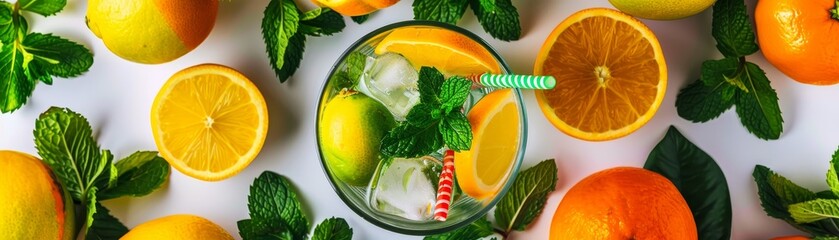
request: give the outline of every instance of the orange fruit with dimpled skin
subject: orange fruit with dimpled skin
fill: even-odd
[[[836,7],[836,2],[831,0],[759,0],[755,12],[756,31],[761,50],[766,59],[784,74],[798,82],[816,85],[830,85],[839,83],[839,32],[839,16],[832,15],[830,11]]]
[[[568,191],[557,208],[551,224],[550,240],[584,239],[593,240],[654,239],[672,239],[689,240],[698,238],[697,231],[691,210],[677,188],[667,179],[659,174],[642,168],[626,167],[617,167],[592,174],[579,182]]]

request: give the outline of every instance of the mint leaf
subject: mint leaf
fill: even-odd
[[[59,12],[64,8],[66,4],[66,0],[20,0],[16,3],[20,8],[20,9],[36,13],[44,16],[48,16],[53,15]]]
[[[381,141],[381,153],[386,156],[393,157],[413,158],[423,156],[433,152],[443,147],[444,143],[443,137],[438,131],[437,125],[433,125],[428,127],[418,127],[407,124],[401,124],[389,132]]]
[[[328,8],[321,8],[312,11],[318,11],[316,16],[312,17],[308,12],[305,14],[299,23],[299,31],[306,35],[315,36],[331,35],[342,31],[346,26],[342,15]]]
[[[521,26],[517,10],[510,0],[470,0],[470,5],[483,28],[494,38],[504,41],[518,40],[521,35]]]
[[[0,47],[4,43],[8,44],[13,42],[16,37],[16,30],[15,18],[22,19],[18,16],[13,15],[13,5],[7,2],[0,2]]]
[[[98,195],[100,200],[104,200],[127,196],[137,197],[147,195],[159,188],[163,185],[168,178],[170,171],[170,166],[164,159],[158,156],[157,152],[137,152],[115,163],[119,176],[115,187],[106,189]]]
[[[817,199],[815,200],[789,205],[789,212],[794,220],[799,223],[810,223],[830,218],[839,219],[839,200],[831,199]]]
[[[706,122],[716,118],[729,109],[734,105],[733,96],[736,89],[730,84],[723,82],[718,83],[712,86],[707,86],[701,81],[696,81],[680,91],[676,100],[676,106],[678,115],[687,120],[694,122]],[[729,95],[729,97],[724,96]]]
[[[351,17],[352,21],[358,24],[362,24],[368,20],[370,15],[371,14],[366,14],[368,15],[354,16]]]
[[[31,54],[32,60],[28,66],[30,72],[35,71],[42,72],[43,78],[40,79],[48,84],[53,83],[49,75],[65,78],[78,76],[87,71],[93,65],[93,55],[86,47],[68,40],[49,34],[31,33],[24,38],[22,44],[24,53],[24,57],[29,58]]]
[[[440,100],[438,97],[445,79],[442,73],[435,68],[431,67],[424,67],[419,70],[418,88],[420,95],[420,102],[423,103],[440,104]]]
[[[331,9],[327,8],[320,7],[306,12],[301,15],[298,16],[300,21],[312,20],[320,16],[323,12],[327,11],[331,11]]]
[[[761,205],[768,216],[780,219],[801,230],[816,235],[828,233],[819,224],[813,223],[796,224],[789,211],[788,212],[789,205],[810,201],[816,199],[816,194],[809,190],[799,186],[793,183],[789,180],[773,172],[768,168],[758,164],[753,172],[753,176],[757,185],[759,198],[761,202]]]
[[[436,115],[430,114],[439,107],[429,104],[425,103],[420,103],[411,108],[409,112],[406,117],[406,123],[419,128],[428,128],[433,126],[431,125],[436,125],[443,116],[439,114]]]
[[[734,86],[744,91],[749,91],[737,75],[741,62],[736,58],[726,58],[721,60],[708,60],[703,62],[701,80],[707,86],[714,86],[722,83],[726,83]]]
[[[95,211],[93,215],[93,220],[92,224],[88,229],[84,239],[89,240],[104,240],[119,239],[130,230],[125,226],[116,218],[110,214],[108,209],[96,202]]]
[[[457,109],[461,109],[469,95],[472,86],[472,82],[462,77],[456,76],[448,79],[449,80],[444,81],[441,87],[440,95],[439,97],[442,103],[442,108],[445,113],[451,112],[453,110]]]
[[[478,239],[489,236],[493,233],[493,229],[491,223],[484,218],[481,218],[476,221],[470,224],[450,232],[425,237],[424,240],[461,240]]]
[[[754,32],[751,28],[750,22],[745,3],[741,0],[718,0],[713,7],[712,35],[717,40],[717,47],[722,54],[729,58],[737,58],[753,54],[759,50],[758,46],[755,40]]]
[[[352,238],[353,232],[345,220],[341,218],[334,218],[334,217],[325,220],[316,226],[312,239],[313,240],[351,240]]]
[[[305,239],[309,231],[309,222],[302,209],[301,204],[287,179],[276,173],[265,170],[259,177],[255,179],[250,189],[250,193],[248,197],[248,206],[251,218],[257,224],[262,225],[272,230],[283,229],[287,229],[294,237],[294,239]]]
[[[93,224],[94,220],[94,216],[97,212],[98,201],[96,197],[98,191],[98,187],[91,187],[86,193],[86,202],[81,203],[86,207],[85,230],[85,235],[91,228]]]
[[[459,111],[454,111],[447,115],[442,120],[439,125],[439,131],[442,135],[443,140],[448,148],[455,151],[465,151],[471,149],[472,139],[473,137],[470,124],[464,114]]]
[[[237,226],[239,230],[239,233],[243,240],[293,240],[294,238],[289,230],[285,229],[285,227],[282,227],[274,229],[270,229],[266,226],[259,224],[250,219],[245,219],[237,222]]]
[[[343,89],[351,89],[355,86],[357,85],[357,81],[350,78],[347,72],[345,71],[336,71],[331,77],[330,81],[333,85],[334,90],[339,91]]]
[[[347,60],[347,72],[350,79],[356,83],[360,80],[364,72],[366,65],[367,59],[368,57],[362,53],[357,51],[353,51],[348,55]]]
[[[836,198],[836,196],[839,196],[839,176],[837,176],[837,170],[839,170],[839,149],[834,153],[830,162],[830,166],[828,171],[826,180],[832,194],[833,198]]]
[[[706,153],[683,136],[675,127],[671,126],[664,137],[650,153],[646,162],[644,168],[658,173],[667,178],[674,184],[685,199],[693,214],[700,239],[730,239],[732,220],[732,211],[730,194],[725,175],[715,161]]]
[[[101,182],[101,174],[109,175],[109,168],[110,162],[103,158],[98,145],[92,136],[92,131],[89,123],[83,116],[68,109],[53,107],[40,115],[36,122],[34,131],[36,148],[43,161],[52,169],[61,185],[65,187],[76,202],[83,202],[88,197],[87,192],[97,181]]]
[[[292,0],[271,0],[265,10],[262,22],[262,33],[271,65],[281,82],[285,82],[296,70],[302,57],[303,45],[305,41],[305,37],[298,33],[299,19],[298,9]]]
[[[557,179],[557,167],[554,159],[549,159],[519,173],[509,191],[501,199],[495,209],[495,216],[497,224],[506,232],[513,230],[522,231],[540,215],[545,205],[548,195],[555,190]]]
[[[413,5],[414,20],[427,20],[443,22],[455,25],[462,17],[465,12],[468,5],[467,0],[414,0]]]
[[[25,74],[23,53],[17,49],[14,43],[3,43],[0,47],[0,94],[2,94],[2,98],[0,98],[0,112],[6,113],[14,111],[24,105],[34,90],[36,81],[29,79]]]
[[[779,107],[777,94],[772,88],[768,79],[762,69],[758,66],[752,63],[747,62],[745,71],[741,78],[750,92],[739,92],[735,103],[737,112],[742,124],[753,134],[762,139],[778,139],[783,129],[783,121]]]
[[[811,239],[813,240],[839,240],[839,236],[816,236]]]

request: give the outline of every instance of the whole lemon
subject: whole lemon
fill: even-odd
[[[350,185],[363,186],[369,182],[379,162],[379,152],[382,138],[397,124],[387,108],[379,102],[361,93],[344,91],[330,101],[324,109],[318,132],[321,145],[327,165],[331,173],[340,180]]]
[[[87,23],[89,28],[97,37],[101,38],[108,49],[121,58],[138,63],[153,64],[165,63],[176,59],[193,50],[205,40],[214,26],[218,10],[218,0],[89,0],[87,14]]]
[[[613,6],[620,10],[636,17],[657,20],[672,20],[689,17],[700,13],[714,4],[716,0],[609,0]]]
[[[39,239],[62,240],[75,239],[74,229],[74,206],[71,198],[61,187],[55,179],[50,169],[38,159],[28,154],[12,151],[2,150],[0,154],[0,204],[0,239]]]
[[[234,239],[231,235],[218,225],[202,217],[185,214],[180,214],[160,218],[143,223],[134,228],[121,238],[121,240],[139,240],[156,239],[179,240],[230,240]]]

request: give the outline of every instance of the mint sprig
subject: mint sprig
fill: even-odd
[[[716,118],[729,109],[734,106],[743,126],[750,132],[759,138],[766,140],[779,138],[783,130],[783,120],[778,102],[778,97],[764,71],[757,65],[747,61],[745,57],[758,51],[759,47],[755,41],[755,35],[749,21],[745,3],[741,0],[720,0],[715,3],[713,12],[712,34],[717,42],[717,48],[726,57],[721,60],[710,60],[703,63],[701,79],[681,90],[677,98],[676,105],[678,114],[683,118],[695,122],[705,122]]]
[[[126,196],[138,197],[146,195],[161,187],[168,177],[170,170],[168,163],[158,156],[156,152],[138,152],[114,164],[114,157],[110,151],[101,148],[93,137],[91,125],[83,116],[68,109],[53,107],[40,115],[35,124],[34,136],[36,149],[44,162],[52,169],[58,181],[70,194],[76,206],[81,209],[87,209],[79,216],[84,216],[85,228],[82,233],[85,239],[101,239],[101,236],[114,236],[118,237],[127,232],[127,228],[115,218],[101,205],[100,201]]]
[[[406,116],[406,120],[392,130],[381,140],[381,151],[383,155],[391,157],[412,158],[429,154],[445,146],[456,151],[468,150],[471,146],[472,136],[471,128],[468,121],[462,111],[462,106],[469,95],[472,83],[464,78],[456,76],[450,77],[447,81],[436,68],[422,67],[419,73],[418,88],[420,95],[420,103],[412,108]]]
[[[266,171],[254,180],[250,188],[250,193],[248,197],[248,208],[251,219],[240,220],[237,224],[240,236],[245,240],[282,239],[287,240],[306,240],[310,229],[309,220],[303,211],[302,204],[288,179],[274,172]],[[342,218],[330,218],[318,224],[311,239],[352,239],[352,230]]]
[[[328,8],[320,8],[305,13],[300,10],[293,0],[271,0],[265,10],[262,22],[262,33],[270,63],[275,73],[281,82],[287,81],[298,69],[302,60],[305,47],[306,36],[317,36],[330,35],[342,31],[345,26],[344,20],[340,15]]]
[[[521,35],[521,26],[517,9],[510,0],[414,0],[413,5],[414,18],[418,20],[429,20],[455,24],[461,19],[467,8],[471,6],[473,12],[484,29],[494,38],[504,41],[509,41],[518,40]]]

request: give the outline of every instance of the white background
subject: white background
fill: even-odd
[[[174,72],[199,63],[221,63],[240,70],[252,79],[266,97],[270,114],[269,136],[258,158],[240,174],[221,182],[202,182],[173,171],[168,185],[150,195],[139,198],[121,198],[103,203],[130,228],[146,221],[172,214],[189,213],[205,217],[219,224],[238,238],[236,221],[249,217],[246,204],[249,184],[263,171],[271,170],[289,177],[299,188],[313,224],[331,216],[344,217],[354,230],[354,239],[419,239],[386,231],[366,222],[345,206],[332,189],[323,173],[316,153],[314,123],[318,95],[328,70],[341,52],[362,35],[387,24],[412,18],[411,1],[406,0],[373,15],[367,23],[358,25],[348,20],[343,32],[330,37],[308,38],[302,66],[289,82],[280,85],[269,66],[260,32],[261,19],[267,0],[222,1],[216,26],[207,40],[194,51],[175,61],[160,65],[141,65],[115,57],[84,25],[86,1],[70,0],[66,9],[55,17],[27,16],[34,31],[55,33],[88,46],[95,54],[94,66],[85,75],[72,79],[57,79],[54,85],[39,84],[27,105],[11,114],[0,115],[0,149],[12,149],[35,154],[32,131],[36,117],[50,106],[68,107],[86,116],[92,124],[100,144],[121,158],[137,150],[155,150],[149,124],[149,109],[160,87]],[[662,137],[669,125],[674,125],[690,139],[716,159],[726,176],[730,187],[734,213],[732,239],[759,239],[799,233],[781,221],[766,216],[761,209],[751,174],[756,163],[766,165],[798,183],[815,190],[828,189],[824,180],[830,157],[839,144],[839,110],[836,106],[839,88],[802,85],[787,78],[765,61],[759,52],[747,59],[760,65],[768,74],[779,96],[785,122],[783,135],[776,141],[760,141],[742,127],[733,109],[706,124],[693,124],[677,116],[674,105],[678,90],[698,78],[702,61],[720,57],[710,33],[711,13],[709,9],[699,15],[676,21],[645,21],[658,36],[667,59],[669,82],[666,97],[656,116],[645,126],[630,136],[607,142],[586,142],[572,138],[560,132],[547,122],[537,105],[532,92],[525,93],[529,130],[526,158],[523,167],[529,167],[544,159],[555,158],[559,168],[559,180],[556,191],[550,195],[545,211],[527,231],[513,234],[512,239],[547,239],[552,215],[564,193],[577,181],[593,172],[616,166],[642,166],[650,150]],[[553,28],[573,12],[592,7],[611,7],[607,0],[514,0],[522,16],[523,38],[515,42],[503,42],[492,39],[483,31],[469,10],[459,24],[487,39],[518,73],[529,74],[540,46]],[[305,9],[312,6],[308,0],[297,0]],[[748,0],[749,8],[753,10],[755,1]]]

